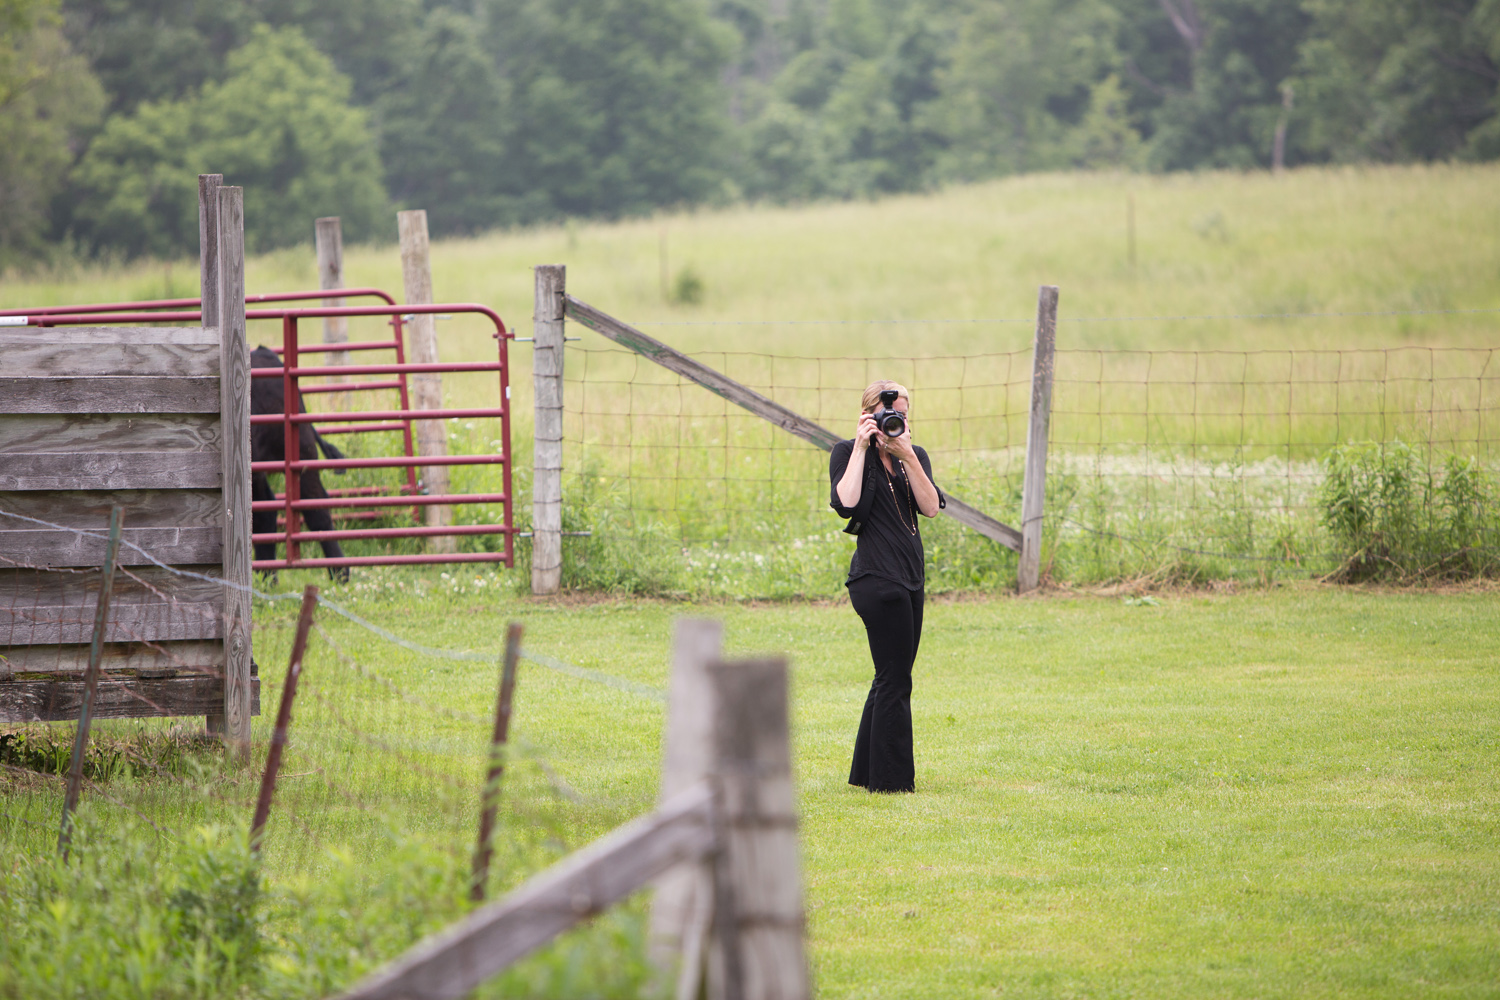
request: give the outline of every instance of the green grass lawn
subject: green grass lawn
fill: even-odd
[[[1094,596],[931,603],[913,696],[919,793],[875,797],[845,785],[849,750],[870,672],[862,629],[848,605],[688,605],[616,601],[580,606],[437,592],[421,601],[371,604],[363,611],[403,635],[436,645],[497,650],[508,618],[525,622],[527,647],[652,686],[664,685],[672,620],[686,613],[723,617],[732,653],[786,651],[794,659],[794,762],[799,782],[812,959],[820,997],[1155,996],[1492,996],[1500,994],[1500,745],[1494,721],[1500,708],[1500,608],[1492,593],[1382,593],[1299,586],[1227,597],[1181,595],[1150,605]],[[527,665],[521,678],[514,732],[548,757],[558,776],[581,795],[560,824],[572,846],[651,806],[657,780],[662,709],[649,699]],[[410,658],[325,614],[330,633],[411,690],[482,715],[493,699],[493,670]],[[541,789],[520,777],[511,802],[535,800]],[[274,640],[258,646],[266,663],[280,660]],[[415,743],[433,734],[402,730]]]

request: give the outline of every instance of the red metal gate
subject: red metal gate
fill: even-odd
[[[252,472],[283,473],[285,488],[275,499],[253,502],[254,511],[276,510],[280,515],[277,532],[251,535],[253,542],[285,544],[284,558],[253,561],[255,570],[437,563],[497,563],[514,566],[514,528],[508,356],[508,341],[513,337],[496,312],[479,304],[395,305],[386,293],[373,289],[341,289],[247,297],[247,303],[370,296],[385,299],[384,305],[246,310],[246,320],[280,319],[283,327],[282,368],[252,368],[252,378],[283,378],[285,413],[251,416],[252,425],[280,424],[284,427],[285,460],[251,463]],[[408,364],[403,351],[403,318],[418,314],[477,314],[493,323],[498,356],[495,362]],[[49,326],[201,321],[196,299],[3,311],[0,315],[26,316],[28,326]],[[301,530],[302,511],[318,508],[334,510],[342,521],[382,517],[382,508],[406,508],[417,523],[422,509],[431,505],[500,504],[503,512],[500,523],[435,526],[413,525],[378,528],[344,528],[321,532]],[[499,453],[422,458],[412,454],[412,420],[492,417],[500,421]],[[387,540],[444,536],[464,537],[502,535],[502,551],[371,555],[336,558],[301,558],[300,545],[328,540]],[[407,383],[409,374],[495,372],[499,404],[493,407],[412,410]],[[298,454],[299,427],[311,422],[322,435],[401,430],[404,455],[302,460]],[[304,318],[390,316],[393,339],[299,346],[298,321]],[[401,469],[406,480],[392,493],[375,486],[341,490],[325,499],[302,499],[299,474],[306,469]],[[417,469],[439,466],[501,465],[501,488],[498,492],[428,495],[418,486]],[[301,395],[378,391],[397,390],[400,408],[299,413],[296,404]],[[300,355],[339,351],[352,352],[394,350],[395,364],[303,365]],[[299,385],[302,378],[367,376],[372,380]]]

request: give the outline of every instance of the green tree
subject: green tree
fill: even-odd
[[[1296,69],[1299,48],[1311,22],[1298,0],[1163,0],[1162,7],[1177,14],[1171,20],[1190,59],[1191,89],[1169,94],[1156,111],[1150,154],[1152,165],[1168,170],[1204,167],[1269,167],[1275,129],[1283,111],[1281,87]],[[1294,133],[1291,161],[1298,159],[1299,137]]]
[[[0,268],[31,263],[45,256],[51,200],[63,189],[82,134],[97,122],[104,102],[103,91],[82,58],[74,54],[59,29],[54,3],[43,0],[0,0]]]
[[[1077,135],[1079,128],[1099,130],[1110,116],[1124,129],[1113,141],[1123,149],[1131,146],[1120,102],[1098,87],[1119,69],[1119,15],[1105,0],[974,0],[965,16],[953,54],[951,69],[943,76],[941,96],[933,115],[950,145],[939,165],[944,178],[968,180],[1021,171],[1060,169],[1078,163],[1088,144]]]
[[[85,56],[108,94],[110,114],[129,113],[142,103],[180,100],[197,91],[205,82],[222,80],[226,71],[225,60],[229,52],[245,43],[260,18],[251,0],[63,0],[67,34],[77,52]]]
[[[371,239],[387,224],[387,204],[375,142],[363,112],[348,105],[349,81],[295,29],[273,30],[263,25],[255,27],[249,42],[229,56],[225,81],[206,84],[198,95],[182,101],[142,104],[133,115],[111,117],[78,166],[75,230],[79,237],[96,248],[113,247],[130,254],[169,255],[190,252],[197,244],[196,174],[222,172],[227,182],[245,187],[246,244],[255,251],[305,242],[316,216],[341,215],[349,240]]]
[[[512,128],[510,90],[480,42],[478,26],[471,17],[440,8],[429,14],[422,32],[405,48],[399,77],[375,105],[382,136],[381,149],[388,190],[399,207],[425,208],[434,234],[473,232],[516,220],[522,214],[507,183]]]
[[[929,111],[939,92],[938,78],[947,66],[952,19],[943,0],[911,4],[882,0],[833,0],[824,21],[799,33],[814,42],[794,56],[774,81],[760,109],[747,128],[744,185],[750,195],[778,201],[797,200],[825,193],[849,197],[917,189],[929,182],[933,164],[944,147],[944,138],[931,122]]]
[[[1297,85],[1310,145],[1317,155],[1338,161],[1440,159],[1455,157],[1500,158],[1500,1],[1481,0],[1305,0],[1314,22],[1301,53]]]
[[[727,95],[720,78],[733,49],[733,35],[696,0],[486,0],[487,42],[511,96],[511,135],[505,165],[505,183],[516,219],[639,213],[658,206],[700,202],[722,193],[728,161]]]

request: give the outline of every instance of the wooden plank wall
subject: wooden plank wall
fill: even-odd
[[[51,523],[43,525],[0,516],[0,723],[77,718],[94,618],[110,507],[122,506],[125,525],[112,604],[96,711],[104,718],[222,713],[225,699],[224,586],[161,569],[134,545],[167,565],[217,579],[223,574],[224,546],[219,332],[200,328],[0,329],[0,355],[6,362],[0,384],[0,511]],[[258,702],[258,680],[252,679],[252,704]]]

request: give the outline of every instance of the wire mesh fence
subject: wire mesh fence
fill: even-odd
[[[1044,561],[1054,579],[1085,581],[1158,574],[1198,578],[1333,572],[1350,558],[1359,540],[1341,534],[1327,491],[1330,456],[1364,445],[1395,453],[1419,482],[1412,515],[1441,536],[1448,468],[1464,461],[1480,486],[1493,481],[1500,377],[1492,348],[1213,350],[1063,349],[1057,352],[1051,420]],[[569,346],[565,377],[566,521],[565,570],[576,585],[766,596],[836,593],[852,544],[829,509],[827,455],[629,350],[591,339]],[[929,451],[939,486],[1006,523],[1018,525],[1032,356],[1026,351],[901,357],[825,357],[724,350],[693,353],[693,358],[839,434],[853,427],[863,386],[878,378],[891,378],[911,388],[913,437]],[[931,585],[941,589],[999,584],[1013,578],[1014,556],[941,518],[924,525]],[[920,323],[891,334],[882,326],[835,332],[842,342],[921,344]],[[1495,526],[1486,522],[1471,537],[1428,540],[1437,548],[1494,550]],[[982,339],[1016,341],[1015,333],[978,326]],[[808,343],[827,342],[830,334],[808,324]],[[1372,495],[1376,508],[1394,502]],[[753,324],[737,337],[753,340]]]
[[[120,559],[102,637],[101,675],[83,765],[82,804],[70,822],[62,814],[78,716],[76,690],[95,630],[100,570],[0,563],[0,705],[0,847],[11,863],[0,880],[0,910],[17,930],[3,946],[2,991],[66,983],[72,995],[107,995],[128,966],[169,992],[191,979],[198,992],[288,996],[327,996],[467,911],[487,768],[495,761],[493,708],[505,636],[475,637],[473,649],[450,649],[417,643],[327,597],[319,599],[268,822],[252,858],[249,834],[293,642],[298,594],[254,591],[254,646],[260,702],[246,765],[205,729],[205,709],[223,709],[222,607],[192,600],[192,587],[224,589],[219,577],[154,562],[141,550]],[[498,755],[505,765],[487,883],[492,897],[647,806],[648,798],[604,797],[575,789],[576,753],[535,743],[523,724]],[[646,973],[637,908],[605,918],[487,987],[483,995],[633,995]],[[664,693],[648,685],[538,651],[523,653],[522,720],[527,683],[554,693],[559,685],[582,685],[616,712],[658,712]],[[103,532],[24,518],[20,522],[95,544]],[[158,701],[156,685],[168,680],[202,687],[211,696],[187,701],[179,690]],[[55,861],[63,824],[71,833],[71,861]],[[28,921],[29,908],[46,904],[51,917]]]

